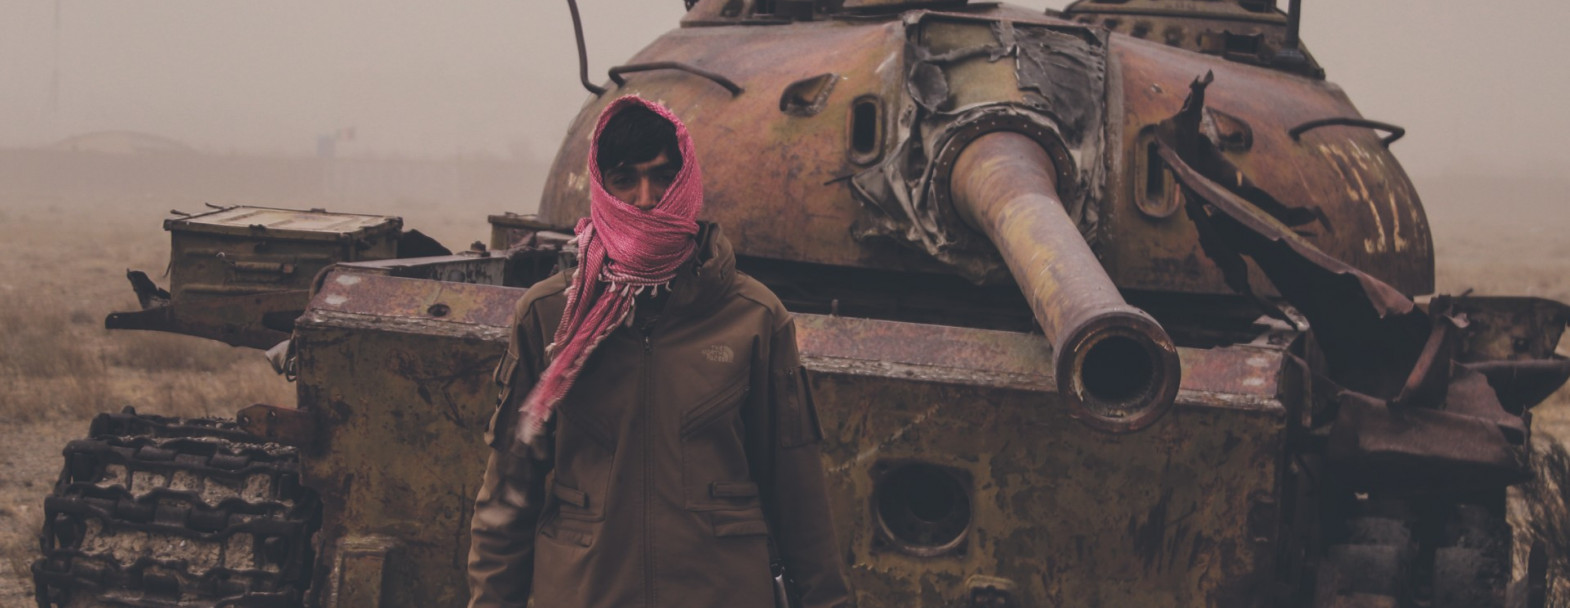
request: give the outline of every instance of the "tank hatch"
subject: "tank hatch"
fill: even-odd
[[[1061,17],[1083,23],[1099,25],[1113,32],[1153,41],[1195,52],[1217,55],[1229,60],[1287,71],[1315,78],[1324,78],[1323,70],[1300,44],[1292,16],[1278,9],[1274,0],[1078,0],[1063,10]]]

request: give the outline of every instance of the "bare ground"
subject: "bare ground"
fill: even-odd
[[[123,272],[128,268],[145,270],[157,280],[168,259],[168,237],[158,223],[171,206],[199,210],[200,200],[174,201],[131,196],[111,202],[33,198],[0,200],[0,339],[0,437],[0,567],[0,607],[32,605],[30,565],[37,553],[43,499],[59,473],[61,447],[85,433],[92,415],[133,404],[143,411],[186,416],[230,416],[240,407],[254,402],[293,403],[292,387],[274,374],[258,353],[194,338],[139,332],[109,332],[101,327],[105,314],[138,308]],[[1570,301],[1570,212],[1560,201],[1570,181],[1532,181],[1447,177],[1420,181],[1436,236],[1440,293],[1535,295]],[[404,216],[407,226],[422,229],[455,249],[486,236],[485,210],[460,210],[404,201],[375,209],[333,208],[338,211],[379,212]],[[1535,411],[1538,436],[1570,437],[1570,391],[1563,390]],[[307,201],[291,205],[302,208],[320,205]]]

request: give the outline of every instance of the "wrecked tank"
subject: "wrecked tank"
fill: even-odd
[[[109,324],[214,337],[244,334],[298,384],[297,404],[251,404],[229,421],[183,421],[127,412],[99,417],[89,437],[66,447],[66,468],[46,504],[45,555],[34,566],[40,605],[424,606],[462,604],[469,510],[487,451],[480,437],[494,405],[509,313],[525,288],[572,259],[570,227],[587,209],[586,153],[595,115],[619,94],[635,93],[665,103],[688,123],[706,173],[706,218],[726,226],[742,269],[768,285],[796,315],[801,351],[824,434],[823,457],[848,577],[860,606],[1466,606],[1541,605],[1541,567],[1514,581],[1504,492],[1525,478],[1531,408],[1570,378],[1559,344],[1570,306],[1538,298],[1434,296],[1433,244],[1419,197],[1389,148],[1403,130],[1361,116],[1297,38],[1297,1],[1284,12],[1271,1],[1088,0],[1045,14],[989,3],[864,0],[696,0],[680,24],[596,85],[562,145],[536,214],[491,216],[491,242],[456,254],[426,251],[393,219],[272,210],[273,222],[207,215],[173,220],[172,293],[132,276],[146,311],[112,316]],[[300,253],[298,243],[337,243]]]

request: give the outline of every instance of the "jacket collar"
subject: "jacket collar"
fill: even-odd
[[[730,289],[734,281],[736,272],[734,251],[730,242],[723,234],[719,225],[709,222],[699,222],[699,231],[696,236],[697,244],[694,256],[681,266],[671,284],[671,293],[662,313],[663,317],[683,317],[701,315],[712,309]]]

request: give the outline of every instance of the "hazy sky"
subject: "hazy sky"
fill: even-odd
[[[167,136],[206,150],[311,154],[316,135],[354,126],[356,141],[340,145],[340,152],[442,156],[459,152],[522,153],[548,158],[586,95],[577,83],[571,24],[564,0],[467,0],[460,2],[401,0],[7,0],[0,10],[0,146],[37,145],[96,130],[132,130]],[[1562,24],[1570,21],[1570,2],[1526,0],[1508,6],[1450,0],[1305,0],[1303,36],[1309,48],[1369,118],[1400,124],[1410,132],[1394,149],[1412,173],[1558,174],[1570,165],[1570,115],[1560,105],[1570,94],[1565,67],[1557,61]],[[582,0],[594,80],[676,23],[683,12],[681,0]],[[1021,3],[1035,8],[1063,6],[1060,0]]]

